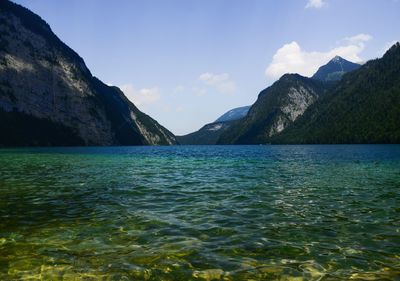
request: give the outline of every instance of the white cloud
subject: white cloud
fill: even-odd
[[[298,43],[294,41],[284,45],[276,51],[271,62],[265,72],[266,76],[273,79],[277,79],[286,73],[297,73],[306,76],[312,76],[318,69],[322,65],[326,64],[331,59],[337,55],[354,62],[363,62],[359,55],[364,50],[366,42],[372,39],[372,36],[365,34],[360,34],[355,36],[342,39],[343,44],[325,52],[311,51],[311,52],[303,50]]]
[[[344,38],[344,41],[346,41],[350,44],[358,44],[362,42],[366,42],[371,40],[372,39],[372,35],[362,33],[351,37],[348,37]]]
[[[326,4],[325,0],[309,0],[305,8],[317,8],[317,9],[321,8],[326,5]]]
[[[209,86],[215,87],[219,92],[227,94],[231,94],[235,92],[236,90],[236,83],[232,80],[230,78],[229,74],[225,73],[219,74],[215,74],[207,72],[208,73],[204,73],[199,76],[199,80]]]
[[[158,87],[149,88],[135,89],[132,84],[127,84],[120,87],[122,91],[123,91],[127,98],[137,106],[141,106],[151,104],[157,102],[161,98]]]

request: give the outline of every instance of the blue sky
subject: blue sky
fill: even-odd
[[[340,55],[348,59],[361,62],[373,58],[380,57],[390,44],[400,40],[400,0],[189,0],[25,0],[15,0],[44,18],[60,38],[82,56],[92,73],[106,83],[121,87],[129,98],[143,111],[150,115],[177,135],[191,132],[212,121],[232,108],[252,104],[256,99],[259,92],[287,72],[297,72],[306,76],[312,75],[318,66],[325,63],[333,56]]]

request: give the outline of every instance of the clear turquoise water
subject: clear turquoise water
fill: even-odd
[[[242,146],[70,148],[0,149],[0,280],[348,280],[400,280],[400,145],[343,145],[339,146]]]

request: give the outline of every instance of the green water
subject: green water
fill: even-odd
[[[239,146],[91,148],[15,149],[0,149],[0,280],[349,280],[400,280],[400,145],[350,146],[338,146]]]

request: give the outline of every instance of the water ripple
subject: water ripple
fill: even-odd
[[[400,146],[282,146],[148,147],[3,149],[0,153],[0,280],[293,280],[399,280],[400,274]]]

